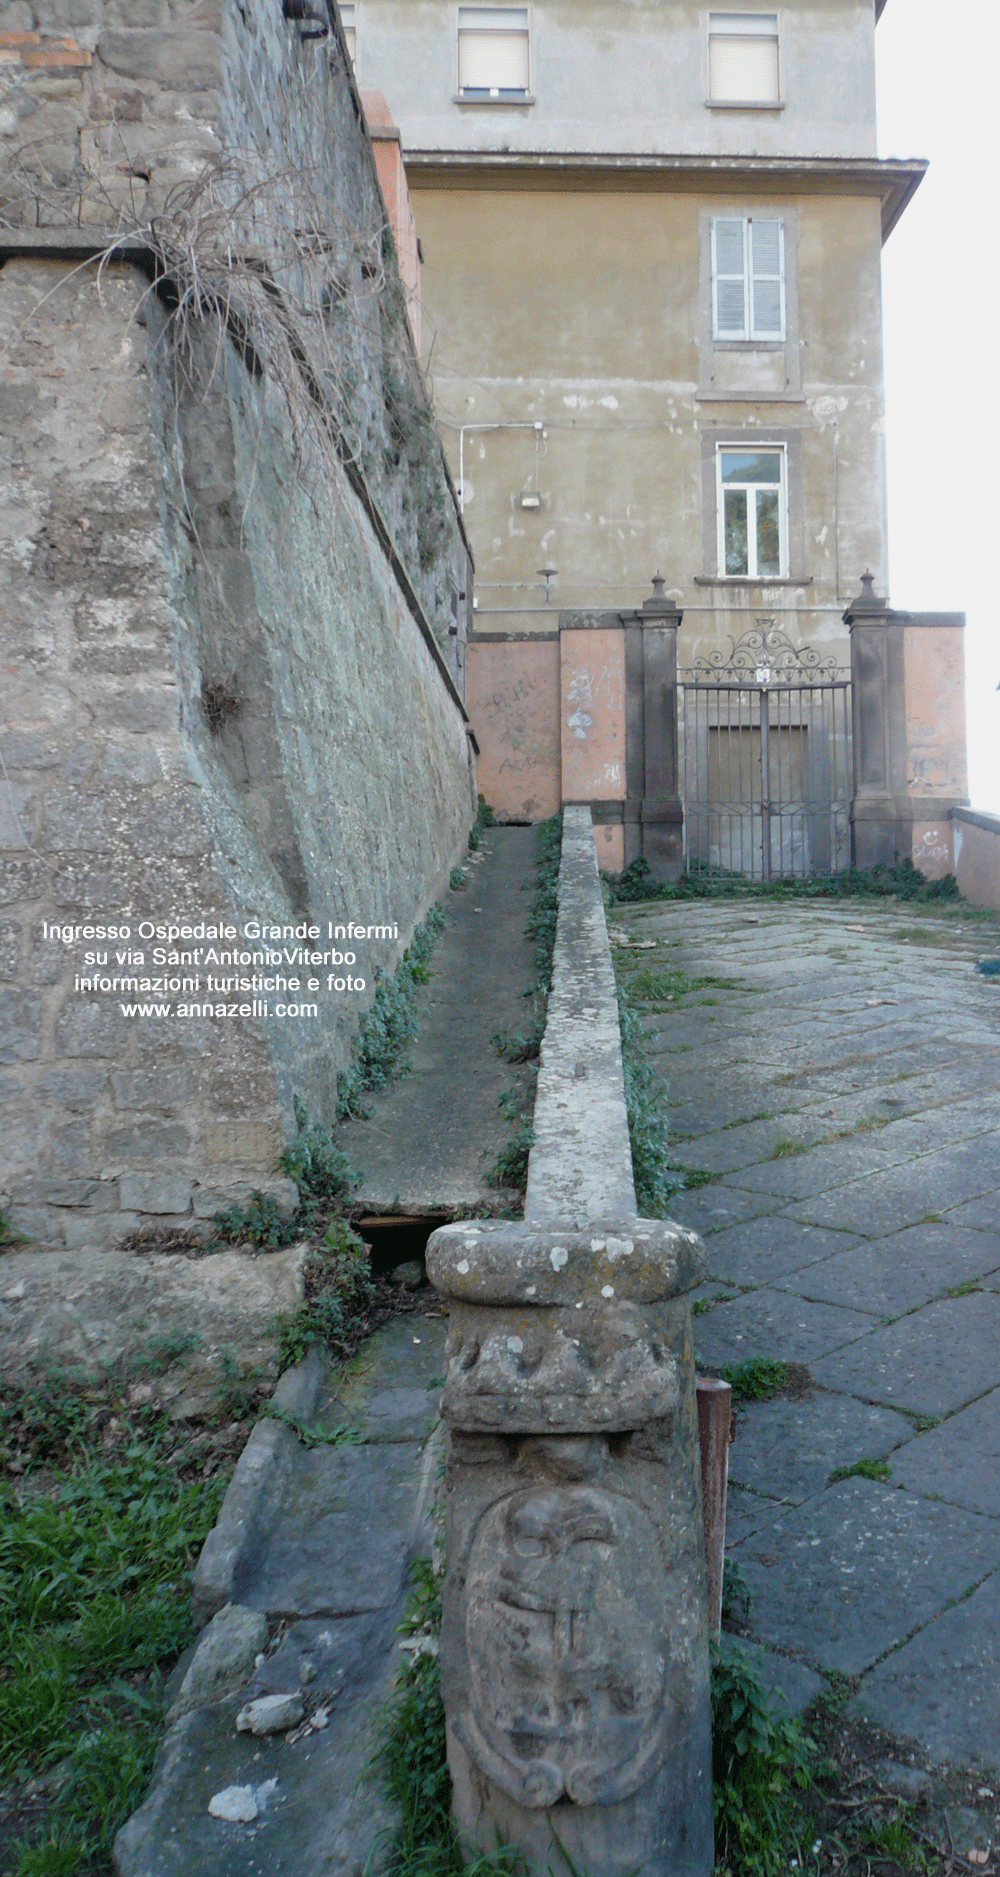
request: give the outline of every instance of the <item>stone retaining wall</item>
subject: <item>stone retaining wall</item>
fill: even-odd
[[[314,1118],[333,1120],[336,1082],[379,970],[390,971],[462,852],[475,805],[474,763],[461,696],[457,595],[468,588],[468,554],[419,378],[366,133],[338,33],[307,44],[276,7],[225,6],[175,20],[166,6],[125,13],[84,0],[63,20],[57,5],[18,3],[0,72],[16,71],[0,122],[63,140],[52,189],[13,201],[27,171],[8,161],[7,221],[32,209],[48,227],[0,230],[0,458],[7,483],[0,597],[0,1066],[0,1202],[17,1229],[44,1243],[103,1244],[142,1224],[190,1224],[260,1186],[291,1204],[293,1189],[274,1174],[299,1095]],[[382,930],[352,946],[364,992],[329,990],[321,966],[315,1018],[282,1017],[253,997],[245,1017],[165,1016],[124,1013],[135,995],[82,992],[78,975],[150,977],[170,968],[138,934],[140,922],[246,922],[318,928],[353,920]],[[269,245],[227,260],[221,235],[192,257],[165,195],[210,156],[251,149],[270,215],[279,171],[308,182],[332,232],[316,266],[289,224],[303,204],[292,183]],[[52,928],[127,925],[128,939],[62,941]],[[68,226],[74,186],[94,232]],[[252,334],[225,296],[228,261]],[[132,136],[127,179],[108,139]],[[73,28],[81,55],[67,65],[57,38]],[[108,261],[104,237],[128,220],[131,230]],[[138,213],[107,190],[147,189]],[[159,206],[161,246],[147,218]]]

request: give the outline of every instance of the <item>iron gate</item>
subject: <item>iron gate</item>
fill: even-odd
[[[725,652],[714,652],[680,674],[685,864],[690,871],[729,874],[764,880],[783,876],[804,877],[838,871],[850,865],[851,715],[849,671],[809,647],[796,648],[773,618],[763,617]]]

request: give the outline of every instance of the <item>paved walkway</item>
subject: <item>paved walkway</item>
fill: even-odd
[[[675,1215],[706,1235],[714,1281],[703,1288],[694,1327],[701,1369],[763,1355],[806,1365],[812,1380],[803,1399],[779,1398],[741,1408],[731,1458],[729,1541],[752,1593],[751,1630],[768,1651],[772,1676],[800,1706],[836,1671],[858,1679],[855,1710],[919,1744],[930,1757],[1000,1771],[1000,984],[973,971],[975,956],[999,950],[996,929],[906,906],[755,901],[623,908],[615,924],[656,947],[622,954],[644,972],[659,1064],[667,1078],[677,1159],[714,1177],[676,1200]],[[889,1479],[831,1477],[836,1470],[884,1458]],[[656,976],[677,971],[728,982],[693,986]]]
[[[510,1136],[510,1122],[498,1110],[498,1100],[517,1078],[517,1071],[500,1059],[490,1042],[491,1034],[504,1029],[521,1035],[531,1027],[531,1008],[523,994],[537,981],[533,945],[524,935],[535,863],[536,831],[528,827],[496,827],[484,831],[480,848],[468,856],[469,889],[447,894],[448,925],[430,959],[431,979],[418,1005],[419,1035],[411,1052],[412,1070],[384,1095],[372,1097],[372,1119],[347,1123],[338,1131],[339,1143],[364,1176],[357,1201],[371,1209],[388,1208],[414,1213],[457,1210],[492,1211],[498,1194],[486,1184],[486,1175]]]
[[[243,1668],[230,1657],[228,1679],[210,1687],[202,1671],[203,1697],[168,1727],[145,1803],[117,1839],[114,1869],[124,1877],[361,1877],[371,1866],[383,1869],[385,1837],[395,1822],[376,1764],[382,1715],[400,1660],[396,1631],[404,1606],[411,1558],[430,1549],[429,1511],[440,1456],[427,1440],[435,1424],[444,1364],[445,1319],[415,1313],[396,1318],[368,1342],[343,1372],[311,1386],[303,1370],[289,1377],[301,1390],[298,1411],[315,1443],[315,1430],[351,1429],[346,1444],[306,1444],[268,1420],[259,1423],[242,1458],[220,1523],[229,1542],[224,1584],[215,1599],[264,1618]],[[306,1725],[262,1739],[235,1728],[240,1709],[262,1695],[302,1693]],[[243,1818],[213,1816],[208,1807],[233,1790],[244,1800]],[[190,1659],[184,1657],[167,1691],[176,1701]],[[198,1648],[212,1652],[212,1631],[204,1630]]]

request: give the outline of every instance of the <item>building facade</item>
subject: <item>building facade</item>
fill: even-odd
[[[878,0],[796,0],[715,6],[684,0],[545,0],[498,8],[447,0],[357,0],[350,13],[359,81],[383,90],[400,129],[423,255],[424,356],[476,563],[475,630],[467,652],[470,706],[482,746],[481,785],[501,809],[536,816],[571,798],[640,802],[627,775],[626,718],[644,714],[648,757],[650,698],[630,695],[625,622],[641,620],[654,569],[660,604],[676,614],[676,666],[682,674],[762,637],[788,654],[808,647],[843,676],[851,662],[845,612],[864,569],[888,592],[880,248],[922,178],[924,163],[876,157],[875,46]],[[713,799],[697,857],[742,872],[761,843],[761,721],[750,711],[735,742],[706,720],[696,749],[694,699],[677,759],[688,771],[687,793]],[[849,859],[849,749],[793,711],[770,739],[786,796],[840,793],[840,830],[780,837],[763,871]],[[756,772],[757,813],[715,805],[743,788],[733,772]],[[609,865],[637,850],[608,824]],[[663,691],[661,652],[651,660]]]

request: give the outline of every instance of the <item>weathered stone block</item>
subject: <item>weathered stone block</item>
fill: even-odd
[[[127,1173],[121,1175],[120,1183],[121,1203],[123,1208],[141,1213],[160,1214],[187,1214],[190,1209],[192,1183],[190,1176],[161,1174]]]
[[[154,78],[159,84],[170,86],[175,83],[196,90],[203,84],[219,83],[221,68],[221,42],[216,34],[191,31],[140,28],[103,31],[98,42],[98,54],[103,64],[111,70],[124,76],[147,81]]]
[[[110,1128],[104,1137],[104,1152],[109,1160],[130,1160],[140,1164],[184,1156],[191,1151],[192,1139],[189,1129],[178,1122],[149,1118],[139,1118],[129,1126]]]
[[[129,1034],[129,1023],[115,1004],[108,1002],[74,1000],[66,1005],[57,1025],[56,1038],[59,1053],[66,1057],[118,1057],[124,1049]]]
[[[252,1673],[257,1655],[265,1646],[268,1634],[268,1618],[263,1612],[249,1610],[234,1604],[227,1604],[211,1619],[198,1641],[195,1652],[166,1715],[168,1726],[195,1708],[222,1700],[239,1689]]]
[[[41,1052],[41,1004],[37,994],[12,991],[5,994],[0,1007],[0,1062],[20,1061],[25,1062],[37,1060]]]

